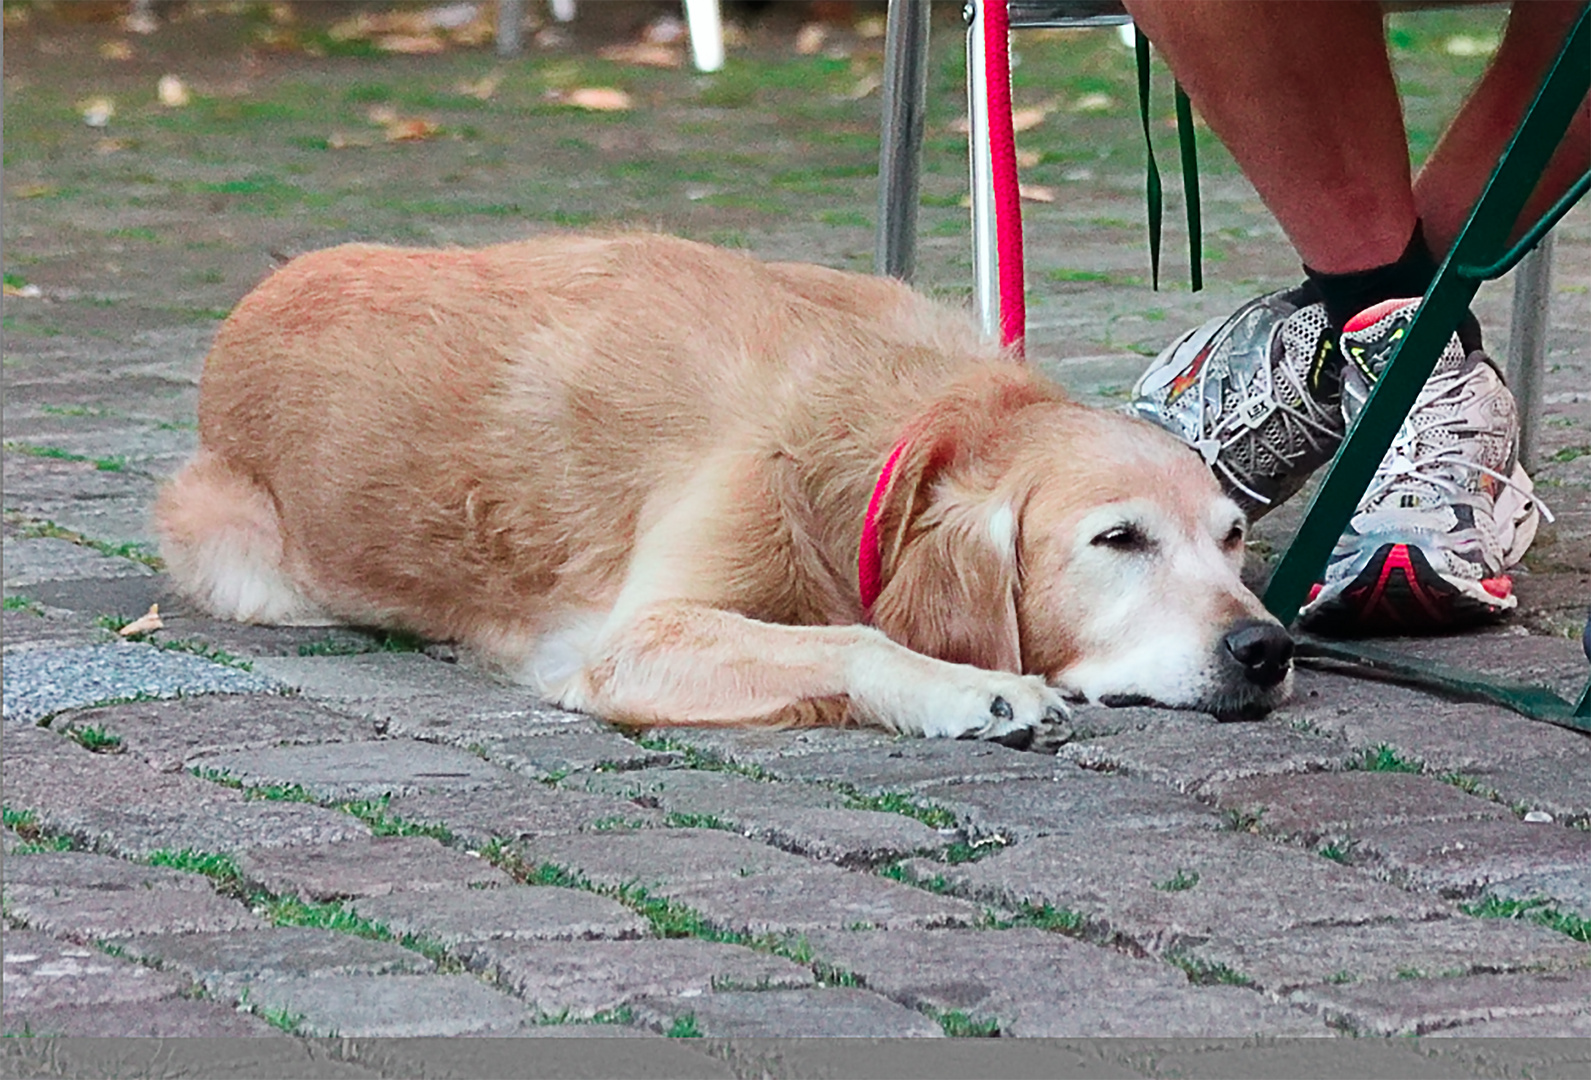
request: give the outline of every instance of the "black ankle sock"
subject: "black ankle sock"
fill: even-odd
[[[1326,274],[1304,266],[1307,279],[1315,286],[1324,302],[1330,327],[1338,332],[1349,319],[1370,306],[1388,299],[1422,296],[1434,278],[1439,266],[1425,241],[1422,225],[1418,221],[1402,255],[1395,262],[1365,271],[1342,274]]]

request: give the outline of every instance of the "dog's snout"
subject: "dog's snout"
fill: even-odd
[[[1286,676],[1289,669],[1294,647],[1293,641],[1285,629],[1277,623],[1258,620],[1243,620],[1223,637],[1224,648],[1242,668],[1248,681],[1262,687],[1271,687],[1281,682]]]

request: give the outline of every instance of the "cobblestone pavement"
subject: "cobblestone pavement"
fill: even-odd
[[[1038,752],[857,732],[617,731],[460,666],[448,648],[349,629],[250,628],[206,620],[169,595],[144,523],[152,492],[192,448],[197,376],[217,316],[193,317],[193,295],[224,308],[252,284],[248,261],[278,242],[305,248],[340,238],[314,217],[252,215],[222,193],[158,208],[17,196],[18,184],[123,181],[70,114],[49,147],[7,113],[7,264],[44,283],[43,298],[5,298],[4,1028],[7,1034],[626,1036],[1591,1036],[1591,741],[1505,711],[1319,665],[1299,671],[1294,701],[1262,722],[1222,724],[1197,713],[1085,707]],[[1560,231],[1540,485],[1555,513],[1520,580],[1523,611],[1501,629],[1406,646],[1450,664],[1574,692],[1588,675],[1577,634],[1591,589],[1590,215],[1580,209]],[[1291,257],[1240,178],[1213,168],[1205,214],[1237,231],[1204,295],[1051,273],[1034,282],[1033,354],[1086,399],[1109,403],[1145,360],[1100,336],[1153,303],[1147,342],[1293,274]],[[1136,264],[1102,214],[1137,212],[1125,165],[1032,210],[1031,258],[1113,269]],[[863,225],[724,208],[754,251],[848,265],[867,244]],[[7,27],[6,93],[25,112],[67,42],[113,31]],[[522,235],[524,223],[434,213],[430,242]],[[924,278],[943,283],[962,273],[961,241],[928,221]],[[1476,309],[1499,344],[1506,339],[1508,282],[1483,291]],[[136,643],[112,632],[157,602],[166,626]],[[413,76],[409,58],[386,58],[336,83]],[[699,211],[671,219],[667,192],[648,210],[680,232],[705,231]],[[667,123],[735,114],[733,103],[680,105]],[[248,166],[216,165],[182,142],[212,189]],[[1256,572],[1291,520],[1281,511],[1261,530]],[[866,176],[840,192],[870,210]],[[833,207],[827,189],[799,205]]]

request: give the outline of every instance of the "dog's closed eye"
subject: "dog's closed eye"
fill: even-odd
[[[1234,523],[1222,540],[1222,547],[1228,551],[1242,546],[1246,537],[1246,531],[1241,523]]]
[[[1091,541],[1092,545],[1111,549],[1123,553],[1143,553],[1149,551],[1153,545],[1147,533],[1136,525],[1128,524],[1121,524],[1105,530],[1094,537]]]

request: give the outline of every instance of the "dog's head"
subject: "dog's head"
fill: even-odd
[[[1224,719],[1260,716],[1285,700],[1291,690],[1291,638],[1240,579],[1247,522],[1194,452],[1170,435],[1141,421],[1060,401],[1024,379],[1009,379],[983,389],[928,416],[907,444],[880,519],[886,582],[873,611],[876,624],[893,638],[926,654],[989,668],[1038,674],[1073,696],[1107,704],[1151,703],[1210,712]]]

